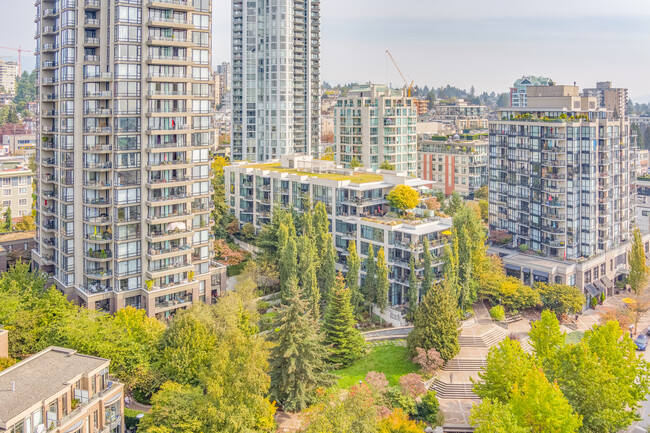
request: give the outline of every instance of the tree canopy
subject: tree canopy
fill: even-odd
[[[412,187],[407,185],[401,184],[394,187],[392,191],[388,194],[386,198],[389,202],[391,206],[403,212],[404,211],[415,208],[419,201],[419,193]]]

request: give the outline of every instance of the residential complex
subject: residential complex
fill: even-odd
[[[39,148],[36,159],[38,168],[37,203],[38,248],[33,252],[37,268],[49,273],[58,288],[83,306],[113,312],[125,306],[147,309],[148,316],[166,318],[193,302],[211,302],[220,293],[224,268],[213,263],[209,230],[211,195],[209,147],[214,142],[211,70],[211,4],[209,0],[180,1],[160,0],[118,0],[113,3],[97,1],[37,0],[36,39],[41,112]]]
[[[616,255],[607,265],[607,277],[612,278],[617,266],[625,263],[625,253],[634,223],[635,187],[635,144],[627,117],[615,118],[612,112],[600,107],[594,97],[581,96],[576,86],[528,86],[527,107],[502,109],[499,113],[500,120],[490,123],[489,140],[489,185],[490,193],[489,226],[491,233],[504,232],[510,237],[509,247],[536,252],[540,256],[563,261],[574,261]],[[579,276],[564,283],[581,285],[583,280]],[[584,282],[589,283],[589,279],[585,275]]]
[[[338,99],[334,112],[334,139],[336,150],[336,161],[344,166],[349,168],[353,158],[364,167],[376,169],[385,161],[393,165],[395,170],[415,176],[417,172],[417,108],[414,103],[414,98],[408,97],[406,89],[391,89],[382,85],[371,84],[363,86],[356,86]]]
[[[233,0],[232,52],[233,78],[233,127],[231,144],[233,160],[264,161],[286,155],[299,153],[318,156],[320,136],[320,0],[278,0],[272,4],[262,0]]]
[[[488,125],[486,106],[469,104],[462,99],[451,101],[444,101],[438,104],[434,108],[434,115],[428,118],[429,122],[436,122],[451,126],[454,131],[460,133],[466,132],[470,130],[476,130],[487,129]]]
[[[604,108],[608,111],[613,113],[614,118],[623,117],[627,117],[628,91],[626,88],[613,88],[611,82],[607,81],[608,82],[596,82],[596,88],[587,88],[583,89],[583,95],[597,98],[597,106]]]
[[[238,219],[241,224],[251,223],[258,229],[271,221],[272,210],[276,208],[294,209],[299,212],[304,211],[311,202],[324,202],[327,211],[340,266],[345,265],[349,241],[355,240],[361,256],[365,257],[371,243],[376,253],[383,246],[390,269],[390,282],[389,303],[395,306],[406,302],[405,295],[408,289],[409,263],[411,253],[415,255],[419,276],[422,272],[420,261],[424,236],[429,239],[436,274],[441,272],[443,250],[451,225],[451,220],[427,216],[428,211],[416,209],[417,216],[410,220],[401,218],[391,211],[386,196],[396,185],[403,184],[426,189],[430,182],[388,171],[365,169],[350,170],[344,169],[330,161],[315,160],[307,156],[285,156],[281,160],[262,164],[238,163],[225,167],[227,199],[231,211]]]
[[[487,136],[479,135],[462,136],[454,135],[453,137],[425,136],[419,141],[419,175],[422,179],[431,181],[433,190],[442,191],[447,195],[457,192],[463,196],[471,196],[483,185],[488,185],[488,141]]]
[[[0,209],[3,213],[10,207],[12,217],[17,220],[26,215],[30,215],[32,211],[33,194],[32,182],[34,174],[28,165],[28,160],[22,157],[4,157],[0,159],[0,188],[1,192],[0,201]]]
[[[426,114],[429,110],[429,100],[425,99],[419,99],[415,98],[414,97],[413,102],[416,108],[418,116],[422,116]]]
[[[31,259],[31,250],[37,247],[36,236],[36,231],[12,231],[12,232],[0,234],[0,273],[8,271],[12,267],[20,260],[24,263],[29,263]]]
[[[56,347],[50,347],[0,372],[0,433],[25,433],[40,432],[63,433],[92,433],[96,432],[121,433],[125,432],[124,417],[124,385],[113,380],[109,375],[110,360],[79,354],[73,350]]]
[[[9,94],[14,95],[16,91],[16,79],[19,73],[18,62],[14,61],[8,61],[0,60],[0,93]]]
[[[531,86],[552,86],[553,82],[550,78],[533,76],[524,76],[521,78],[516,80],[512,88],[510,88],[510,107],[527,107],[527,88]]]

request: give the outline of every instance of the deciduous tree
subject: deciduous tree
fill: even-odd
[[[419,199],[419,194],[413,187],[403,184],[401,184],[394,187],[394,189],[388,194],[386,198],[389,202],[391,206],[403,212],[407,210],[415,208],[417,206]]]
[[[365,266],[366,273],[363,286],[364,296],[366,303],[371,304],[376,302],[377,296],[376,261],[375,263],[374,249],[372,244],[369,244],[368,250],[367,257],[364,262]]]
[[[409,320],[413,320],[417,306],[419,302],[419,284],[415,268],[415,262],[413,254],[412,254],[409,261],[409,277],[408,300],[409,304],[407,317],[408,316]]]

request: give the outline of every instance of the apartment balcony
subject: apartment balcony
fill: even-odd
[[[83,132],[87,134],[100,135],[108,135],[112,134],[113,130],[113,128],[109,126],[105,126],[101,127],[84,127]]]
[[[101,7],[101,0],[84,0],[84,7],[89,10],[99,10]]]
[[[194,96],[190,93],[185,91],[150,91],[145,95],[149,99],[182,99],[187,97]]]
[[[161,73],[155,72],[147,75],[147,81],[154,82],[170,82],[168,81],[175,82],[186,82],[189,78],[186,73]]]
[[[188,176],[175,176],[167,179],[149,179],[146,183],[148,187],[153,188],[174,187],[190,185],[193,179]]]
[[[149,7],[169,9],[187,11],[194,10],[194,7],[191,1],[185,0],[147,0],[147,6]]]
[[[188,143],[184,142],[171,142],[169,143],[149,143],[146,148],[146,151],[150,153],[168,152],[172,149],[179,151],[185,151],[190,150],[192,146]]]
[[[90,223],[97,225],[107,225],[111,224],[112,220],[110,216],[105,214],[101,215],[93,216],[84,216],[83,219],[85,222]]]
[[[175,274],[180,274],[192,271],[194,271],[194,265],[187,263],[182,262],[178,263],[173,263],[169,265],[153,269],[148,270],[146,273],[148,278],[151,279],[161,278],[167,276]],[[185,283],[181,282],[168,284],[163,286],[153,287],[152,290],[160,290],[178,286],[184,284],[189,283],[189,280]]]
[[[111,205],[111,201],[110,197],[105,198],[101,197],[102,198],[84,198],[83,201],[84,204],[91,205],[94,207],[106,207]]]
[[[192,59],[186,56],[170,56],[150,55],[147,59],[147,64],[178,65],[188,65],[193,63]]]
[[[84,27],[89,28],[99,28],[100,26],[100,21],[99,19],[85,18],[84,23]]]
[[[188,199],[191,199],[191,196],[187,194],[175,194],[171,195],[156,197],[151,197],[145,201],[147,206],[162,205],[171,205],[183,203],[187,202]]]
[[[100,171],[104,171],[111,170],[112,168],[112,163],[110,162],[88,162],[84,163],[84,169],[90,169]]]
[[[100,144],[96,145],[84,145],[83,150],[88,152],[95,153],[108,153],[112,151],[113,147],[112,145],[108,144]]]
[[[84,274],[86,277],[91,278],[98,280],[104,280],[111,279],[113,275],[113,272],[104,268],[94,268],[92,269],[85,269]]]
[[[116,216],[115,220],[115,224],[123,224],[136,222],[140,222],[141,220],[141,214],[139,213],[133,213],[126,216],[124,215],[120,216]],[[140,238],[140,234],[138,233],[136,238]],[[116,240],[124,240],[123,238],[119,237],[120,238]],[[118,236],[115,237],[118,238]]]
[[[566,218],[565,214],[561,214],[550,212],[542,212],[542,216],[543,218],[555,221],[562,221],[566,220]]]
[[[88,251],[84,251],[84,257],[90,260],[95,261],[107,261],[112,260],[113,256],[112,251],[107,249],[95,250],[89,249]]]
[[[189,235],[193,234],[193,230],[188,228],[184,229],[177,228],[170,230],[157,230],[159,231],[152,230],[147,236],[147,242],[159,242],[168,241],[187,238]]]
[[[159,260],[177,257],[185,256],[190,253],[192,249],[192,245],[184,245],[182,246],[173,247],[167,248],[149,248],[147,252],[147,257],[151,260]]]
[[[84,239],[91,241],[94,243],[104,243],[111,242],[113,239],[113,234],[107,231],[102,232],[102,231],[97,232],[99,233],[88,233],[84,234]]]
[[[56,216],[58,215],[57,208],[54,206],[46,206],[41,209],[42,216]]]
[[[42,182],[49,183],[54,183],[58,182],[58,177],[54,175],[49,173],[44,173],[46,174],[41,174],[41,178]]]
[[[542,238],[541,241],[542,244],[554,248],[565,248],[566,246],[566,242],[555,239],[547,238]]]
[[[84,80],[89,81],[95,82],[110,81],[112,78],[112,73],[108,72],[100,72],[102,73],[94,74],[87,74],[89,73],[84,74]]]
[[[84,46],[91,47],[98,47],[100,44],[100,38],[96,37],[85,37],[84,40]]]
[[[192,304],[192,293],[188,292],[182,296],[178,296],[172,299],[166,300],[160,300],[156,299],[154,304],[157,312],[161,312],[165,311],[169,309],[175,309],[187,304]]]
[[[171,36],[172,37],[164,36],[150,36],[147,41],[148,45],[157,46],[167,46],[186,47],[190,47],[195,46],[191,39],[179,37]]]
[[[98,282],[94,283],[90,283],[86,285],[82,285],[75,287],[86,295],[91,295],[105,293],[113,291],[113,289],[110,283],[105,284]]]
[[[147,24],[150,26],[181,29],[193,29],[194,27],[193,23],[188,19],[179,18],[173,17],[154,17],[149,19]]]
[[[149,161],[147,169],[152,170],[177,169],[185,168],[189,168],[193,165],[191,161],[184,159],[167,160],[155,161]]]

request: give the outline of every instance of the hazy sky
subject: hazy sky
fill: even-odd
[[[531,1],[505,0],[322,0],[322,79],[331,82],[375,82],[401,85],[402,81],[384,51],[389,48],[405,74],[421,86],[449,84],[465,88],[474,85],[478,91],[506,91],[516,78],[525,74],[549,76],[558,83],[591,86],[598,80],[612,80],[616,86],[629,87],[632,98],[650,94],[650,0]],[[0,0],[4,12],[0,17],[0,45],[34,49],[33,0]],[[214,0],[214,60],[218,62],[230,59],[230,0]],[[32,69],[34,61],[26,55],[24,59],[25,66]],[[0,50],[0,56],[16,54],[10,51]]]

